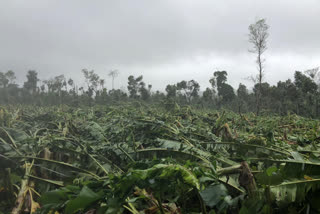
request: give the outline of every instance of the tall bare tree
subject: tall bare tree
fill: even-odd
[[[267,24],[265,19],[260,19],[254,23],[249,26],[249,41],[252,45],[252,49],[248,51],[257,55],[256,62],[258,66],[258,74],[256,78],[255,78],[259,85],[258,90],[256,96],[256,111],[257,115],[259,115],[261,106],[261,97],[262,83],[264,72],[264,65],[265,59],[262,58],[262,54],[267,50],[267,40],[269,35],[268,31],[269,27]]]
[[[114,79],[119,75],[119,71],[116,69],[114,69],[110,71],[108,75],[111,77],[112,77],[112,89],[114,89]]]

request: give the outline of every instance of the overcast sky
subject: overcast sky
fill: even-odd
[[[320,66],[320,0],[225,0],[221,1],[205,0],[69,0],[1,0],[0,5],[0,71],[12,70],[16,72],[19,82],[23,82],[27,70],[33,69],[38,71],[40,79],[46,79],[63,73],[67,78],[71,77],[78,82],[83,80],[81,68],[94,69],[101,77],[106,79],[107,88],[111,89],[111,81],[108,77],[109,70],[118,69],[120,74],[115,83],[116,88],[126,87],[128,75],[143,75],[146,84],[152,84],[154,90],[164,90],[165,86],[183,80],[195,80],[199,82],[203,91],[209,84],[208,80],[215,70],[225,70],[229,73],[228,82],[236,88],[240,82],[251,85],[245,78],[256,73],[255,56],[247,51],[250,47],[248,41],[248,26],[259,18],[265,18],[270,27],[268,45],[268,49],[265,55],[266,61],[266,81],[273,84],[280,80],[292,78],[295,70],[305,70],[309,68]]]

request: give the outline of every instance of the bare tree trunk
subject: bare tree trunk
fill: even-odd
[[[262,68],[263,70],[262,65],[261,57],[261,53],[259,50],[258,55],[258,57],[257,62],[259,67],[259,71],[258,82],[259,86],[257,96],[257,117],[260,113],[261,104],[261,100],[262,84]]]
[[[257,97],[256,104],[256,112],[258,116],[260,113],[261,108],[262,88],[263,68],[263,59],[261,59],[262,54],[266,51],[267,47],[267,41],[268,35],[269,37],[268,30],[269,26],[266,24],[265,19],[261,19],[249,26],[249,42],[253,44],[253,49],[248,51],[253,53],[257,53],[257,58],[256,62],[258,66],[258,77],[256,78],[258,81]]]

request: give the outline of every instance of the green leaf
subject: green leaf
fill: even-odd
[[[79,194],[75,199],[71,200],[67,203],[66,208],[65,210],[66,214],[72,214],[80,210],[84,210],[86,208],[90,205],[91,205],[102,197],[102,194],[99,194],[94,192],[86,186],[84,186]]]
[[[222,184],[216,184],[218,185],[213,185],[209,186],[204,190],[200,192],[200,194],[202,198],[206,205],[212,208],[215,206],[220,202],[224,200],[224,199],[227,195],[227,191],[226,187]]]
[[[290,152],[294,159],[298,161],[304,161],[303,157],[297,152],[293,151],[291,152]]]
[[[282,203],[300,202],[304,200],[309,191],[313,191],[318,190],[320,189],[320,179],[316,179],[308,180],[303,179],[297,180],[299,179],[293,179],[295,180],[286,181],[280,184],[275,186],[271,186],[271,191],[279,202]]]
[[[41,205],[42,203],[42,209],[41,214],[46,214],[50,212],[50,210],[58,210],[62,208],[68,199],[67,191],[66,190],[58,189],[59,190],[54,190],[43,194],[40,199]]]
[[[67,196],[66,192],[60,189],[56,190],[54,190],[46,193],[42,195],[41,199],[40,200],[42,204],[50,204],[59,203],[63,202],[68,199]]]
[[[242,206],[239,212],[239,214],[249,214],[249,210],[244,206]]]
[[[266,171],[266,172],[268,176],[272,176],[273,173],[277,171],[277,167],[273,166],[269,167]]]

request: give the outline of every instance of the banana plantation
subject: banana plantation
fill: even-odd
[[[24,105],[4,106],[0,108],[0,214],[22,214],[26,213],[45,214],[116,214],[120,213],[133,214],[178,214],[183,213],[206,214],[223,213],[228,214],[239,213],[243,214],[300,213],[320,213],[320,121],[291,114],[284,116],[256,116],[252,113],[244,114],[221,110],[217,111],[176,105],[156,105],[133,102],[119,105],[86,107],[53,106],[49,107],[39,107]]]

